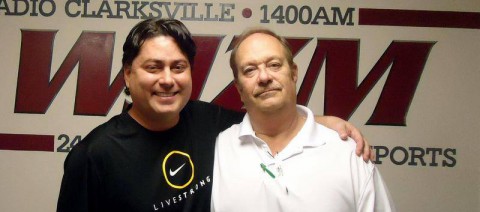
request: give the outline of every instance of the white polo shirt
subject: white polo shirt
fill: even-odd
[[[376,167],[371,162],[365,163],[362,158],[355,155],[355,144],[351,139],[347,142],[342,141],[336,132],[316,123],[312,113],[308,108],[297,105],[298,112],[307,116],[306,122],[300,131],[286,147],[273,158],[266,143],[256,136],[252,128],[247,114],[242,123],[234,125],[217,136],[215,152],[215,162],[213,180],[212,203],[212,211],[240,212],[255,211],[395,211],[390,195]]]

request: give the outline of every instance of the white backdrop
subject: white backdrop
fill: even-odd
[[[300,70],[301,83],[308,70],[319,71],[318,78],[308,76],[304,83],[313,82],[310,89],[298,87],[309,95],[308,107],[318,114],[339,114],[360,128],[377,152],[377,162],[399,211],[480,211],[480,140],[477,135],[480,128],[480,84],[480,2],[476,0],[426,0],[421,2],[412,0],[328,1],[203,1],[93,1],[87,4],[80,1],[28,1],[0,0],[0,69],[1,73],[0,106],[0,191],[0,211],[54,211],[63,172],[63,162],[70,145],[86,135],[94,127],[121,112],[125,96],[119,92],[121,79],[114,81],[121,67],[122,45],[129,30],[144,16],[172,17],[183,21],[196,37],[215,37],[217,45],[198,53],[203,56],[213,55],[213,62],[196,59],[205,74],[196,76],[206,76],[204,85],[198,83],[198,99],[212,102],[232,80],[228,62],[230,41],[247,27],[266,26],[275,30],[278,34],[306,42],[305,46],[295,44],[299,50],[295,58]],[[354,44],[337,51],[327,50],[324,58],[314,54],[316,49],[322,51],[328,42],[338,49],[340,44]],[[338,87],[349,83],[360,89],[350,89],[351,96]],[[328,77],[326,73],[340,73],[356,78]],[[398,100],[407,97],[405,106],[396,107]],[[375,68],[382,59],[388,60],[385,67]],[[386,71],[375,78],[368,75],[381,70]],[[107,73],[107,78],[90,74],[98,72]],[[377,122],[369,122],[373,114],[379,115]],[[309,67],[320,62],[320,67],[313,69]],[[402,88],[388,93],[387,88]],[[106,84],[113,84],[109,94]],[[344,103],[354,103],[345,109]],[[377,114],[376,108],[385,112]],[[100,98],[104,93],[109,98]]]

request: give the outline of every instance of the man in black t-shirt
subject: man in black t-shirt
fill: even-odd
[[[192,89],[191,69],[196,52],[196,46],[189,31],[179,20],[149,19],[139,23],[131,30],[124,43],[122,63],[126,87],[125,92],[132,97],[132,103],[127,110],[92,130],[67,156],[64,166],[64,174],[56,211],[210,211],[210,203],[215,139],[219,132],[242,120],[244,114],[226,110],[212,104],[198,101],[189,101]],[[349,135],[360,142],[358,146],[363,147],[363,141],[359,131],[343,120],[333,117],[318,117],[318,121],[343,133],[353,131]]]

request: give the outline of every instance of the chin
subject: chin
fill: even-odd
[[[270,109],[274,109],[279,108],[283,106],[283,103],[280,101],[274,99],[270,99],[270,100],[263,101],[256,105],[255,107],[262,108]]]
[[[170,105],[166,106],[166,105],[157,106],[155,110],[157,114],[175,114],[180,113],[181,109],[180,105],[176,104],[174,105]]]
[[[256,108],[261,111],[268,113],[270,113],[276,111],[282,107],[279,105],[270,104],[266,105],[258,105],[253,107]]]

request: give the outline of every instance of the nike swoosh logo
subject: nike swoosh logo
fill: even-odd
[[[169,171],[170,176],[172,176],[172,177],[176,175],[182,168],[184,166],[185,166],[186,163],[185,163],[182,165],[174,171],[173,172],[170,168]]]

